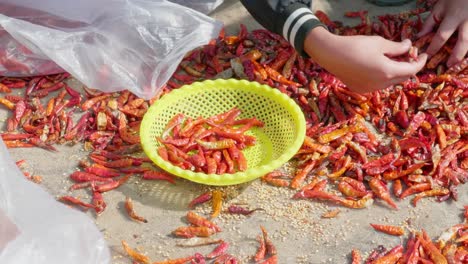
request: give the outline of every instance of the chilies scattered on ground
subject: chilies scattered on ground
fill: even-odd
[[[262,225],[261,227],[262,235],[258,235],[257,239],[259,243],[259,246],[256,253],[253,257],[253,259],[256,263],[269,264],[276,264],[277,262],[277,252],[276,248],[268,236],[268,234],[266,230]]]
[[[467,180],[468,152],[467,59],[450,69],[444,69],[444,64],[457,36],[452,37],[436,56],[431,59],[423,72],[395,87],[365,95],[353,93],[332,75],[310,60],[297,55],[289,44],[279,36],[264,30],[247,31],[242,25],[238,36],[221,36],[209,44],[188,54],[165,88],[152,100],[148,102],[126,91],[118,93],[104,93],[85,87],[85,98],[65,83],[68,74],[19,79],[15,78],[1,78],[2,91],[8,94],[0,102],[13,113],[7,120],[7,132],[1,134],[8,147],[39,147],[52,151],[56,150],[53,144],[62,143],[85,142],[85,148],[93,151],[89,157],[93,162],[85,161],[81,163],[85,173],[71,189],[86,188],[100,192],[116,188],[127,179],[125,175],[142,175],[142,179],[174,181],[171,176],[155,171],[148,159],[136,157],[141,151],[138,132],[141,119],[151,103],[170,90],[197,80],[221,77],[243,78],[268,84],[287,94],[300,105],[307,118],[307,137],[296,157],[299,161],[299,168],[293,178],[273,172],[262,179],[278,186],[287,186],[300,190],[296,198],[322,199],[353,208],[360,208],[370,205],[374,199],[383,200],[393,208],[397,208],[388,189],[390,182],[395,182],[393,193],[400,194],[399,199],[415,194],[414,205],[423,197],[437,196],[439,200],[457,199],[456,187]],[[420,14],[424,8],[399,14],[379,16],[376,22],[369,23],[366,12],[350,13],[346,15],[361,17],[361,24],[354,27],[346,27],[330,20],[321,12],[316,13],[333,32],[344,35],[362,34],[383,36],[391,40],[412,39],[417,50],[424,51],[432,37],[433,32],[415,41],[415,34],[421,26]],[[319,191],[309,188],[316,178],[328,181]],[[24,97],[9,95],[13,89],[25,87]],[[72,119],[78,106],[84,113],[75,125]],[[327,187],[337,187],[342,195],[331,194]],[[392,140],[379,140],[382,135]],[[45,97],[57,92],[56,97]],[[107,183],[101,178],[110,178]]]
[[[199,79],[223,77],[243,78],[268,84],[291,96],[302,108],[308,121],[307,136],[303,146],[296,156],[300,166],[293,178],[279,171],[272,172],[261,179],[276,186],[301,189],[295,197],[326,200],[350,208],[362,208],[371,204],[374,199],[382,200],[392,208],[398,209],[389,189],[389,183],[394,182],[393,193],[398,198],[402,199],[410,195],[416,195],[413,200],[414,206],[423,197],[437,197],[441,201],[451,198],[457,199],[456,187],[468,180],[468,92],[468,58],[448,70],[443,67],[456,41],[456,35],[452,37],[436,56],[430,59],[424,71],[399,85],[370,94],[362,95],[348,90],[344,84],[312,61],[298,56],[282,38],[263,30],[247,32],[243,26],[238,36],[221,36],[210,44],[187,55],[180,67],[182,73],[176,73],[168,85],[167,91]],[[413,39],[414,46],[409,53],[410,59],[415,59],[418,51],[424,51],[435,33],[414,39],[422,24],[420,14],[426,9],[420,9],[395,15],[378,16],[379,21],[370,23],[366,12],[347,13],[348,16],[358,16],[362,18],[361,24],[354,27],[344,27],[340,23],[331,21],[321,11],[317,14],[334,33],[345,35],[378,35],[397,41],[407,38]],[[338,188],[342,195],[336,195],[327,190],[327,186]],[[325,183],[314,189],[316,177]]]
[[[183,169],[212,174],[236,173],[247,169],[247,162],[242,151],[246,148],[252,146],[256,143],[256,137],[245,134],[248,130],[254,127],[261,127],[265,124],[254,117],[243,119],[237,119],[242,111],[237,108],[233,108],[228,111],[207,118],[199,117],[195,118],[187,117],[183,114],[178,114],[171,118],[164,129],[161,136],[157,140],[162,144],[158,149],[158,154],[165,160]]]
[[[133,95],[128,91],[117,93],[105,93],[84,87],[85,97],[67,85],[65,81],[70,75],[66,73],[56,75],[31,78],[1,78],[0,91],[7,93],[0,101],[3,105],[12,110],[12,115],[6,120],[7,132],[0,133],[8,148],[31,147],[38,147],[51,151],[57,151],[53,144],[73,144],[84,141],[85,150],[91,150],[87,160],[82,160],[79,164],[82,170],[74,172],[69,177],[76,183],[70,187],[71,191],[79,189],[89,189],[93,195],[92,203],[97,215],[101,214],[106,208],[102,193],[115,189],[129,180],[130,176],[141,175],[142,180],[162,180],[175,183],[173,176],[163,172],[156,171],[148,157],[140,157],[141,148],[138,134],[140,122],[150,103]],[[23,88],[24,96],[11,95],[12,90]],[[76,198],[67,200],[68,203],[79,205],[86,203]],[[81,115],[75,124],[74,115],[78,111]]]
[[[170,259],[161,261],[151,262],[150,261],[149,257],[133,249],[124,241],[121,242],[125,251],[132,259],[134,263],[143,264],[186,264],[188,263],[193,264],[217,263],[230,264],[236,264],[240,263],[238,259],[232,255],[226,252],[229,247],[229,243],[221,240],[216,243],[217,245],[211,252],[205,255],[198,253],[193,254],[193,255],[176,259]]]
[[[197,205],[205,203],[211,200],[212,202],[212,206],[213,210],[212,214],[212,218],[214,218],[220,214],[222,209],[223,193],[217,190],[213,191],[206,192],[193,199],[189,204],[188,208],[193,209]],[[235,204],[230,204],[225,212],[231,214],[244,215],[248,216],[252,214],[256,211],[263,210],[265,209],[259,208],[251,209],[245,208]]]
[[[219,228],[216,224],[209,220],[197,214],[192,211],[189,211],[186,216],[186,220],[192,225],[180,227],[173,231],[173,234],[178,237],[188,238],[197,237],[208,237],[216,233],[221,232],[221,228]]]
[[[451,227],[444,231],[437,240],[433,241],[423,229],[421,232],[412,232],[406,242],[406,245],[398,245],[388,251],[384,247],[380,246],[372,251],[364,263],[366,264],[375,263],[460,263],[468,263],[468,206],[465,206],[465,223],[458,224]],[[358,264],[362,263],[360,254],[357,249],[353,249],[352,254],[352,264]]]
[[[186,220],[191,225],[178,228],[172,232],[176,237],[188,239],[186,241],[177,245],[184,247],[194,247],[215,244],[217,245],[210,253],[203,255],[199,253],[195,253],[194,255],[177,259],[171,259],[159,262],[155,262],[152,264],[159,263],[178,263],[182,264],[187,263],[205,263],[212,261],[211,263],[219,263],[234,264],[239,263],[239,260],[235,257],[227,252],[229,247],[229,243],[220,239],[211,238],[210,236],[222,231],[221,228],[211,221],[199,215],[192,211],[189,211],[186,216]],[[132,249],[123,241],[122,242],[124,249],[133,260],[139,263],[149,263],[148,257],[139,253]]]

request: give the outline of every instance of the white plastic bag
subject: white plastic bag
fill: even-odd
[[[192,9],[163,0],[86,0],[74,1],[52,0],[2,0],[0,4],[0,29],[4,29],[0,34],[0,76],[30,76],[56,73],[65,70],[87,86],[105,91],[116,91],[128,89],[142,98],[149,99],[166,83],[186,53],[216,37],[222,27],[222,23]]]
[[[3,142],[0,137],[0,263],[5,264],[101,264],[111,263],[109,250],[103,237],[91,219],[83,213],[68,207],[58,202],[39,186],[25,179],[11,158]]]
[[[186,0],[170,0],[170,1],[196,10],[205,14],[209,14],[210,13],[214,10],[225,1],[223,0],[204,0],[200,1]]]

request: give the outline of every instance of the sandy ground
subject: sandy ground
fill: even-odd
[[[377,233],[370,228],[369,223],[403,224],[408,222],[411,228],[419,229],[424,227],[432,237],[438,236],[445,228],[460,222],[462,205],[468,204],[468,185],[459,188],[460,197],[458,202],[437,203],[424,198],[416,208],[409,204],[410,198],[398,203],[400,210],[391,210],[379,201],[368,209],[354,210],[340,208],[341,212],[336,219],[321,219],[320,215],[335,206],[318,202],[290,200],[293,191],[268,186],[257,180],[246,184],[226,188],[229,197],[226,203],[244,203],[253,208],[261,207],[266,211],[258,211],[249,217],[234,217],[223,213],[216,221],[224,231],[215,236],[231,243],[230,253],[240,257],[244,263],[249,263],[249,259],[255,252],[257,245],[255,238],[260,232],[260,224],[266,227],[278,249],[279,255],[279,263],[347,263],[352,249],[357,248],[366,253],[380,244],[390,248],[401,242],[400,238]],[[195,252],[208,253],[214,246],[207,246],[196,248],[181,248],[176,246],[180,239],[173,238],[169,233],[178,227],[185,225],[184,216],[187,212],[186,206],[191,199],[205,191],[207,187],[178,179],[176,186],[163,182],[141,182],[134,180],[120,188],[104,195],[108,206],[106,211],[96,219],[93,214],[89,213],[105,236],[112,251],[114,264],[132,263],[123,253],[119,241],[126,240],[132,247],[137,247],[150,256],[153,261],[186,256]],[[53,153],[38,149],[18,149],[10,150],[14,159],[26,159],[30,171],[37,175],[42,175],[44,180],[41,185],[54,196],[65,195],[70,184],[68,177],[77,167],[78,160],[88,154],[82,150],[82,144],[73,146],[58,146],[59,152]],[[315,9],[320,9],[330,14],[332,19],[343,19],[342,15],[343,11],[365,9],[369,10],[371,15],[394,12],[412,7],[414,2],[400,7],[384,8],[376,7],[364,1],[316,1]],[[249,30],[261,27],[250,16],[238,1],[227,1],[210,16],[225,22],[228,33],[236,33],[240,23],[244,23]],[[134,201],[136,211],[150,221],[145,224],[130,221],[122,207],[126,196],[130,196]],[[208,216],[211,208],[207,205],[196,208],[198,213]],[[5,110],[0,109],[0,129],[4,129]],[[73,194],[90,200],[90,193],[78,191]],[[73,87],[80,87],[79,83],[72,81]]]

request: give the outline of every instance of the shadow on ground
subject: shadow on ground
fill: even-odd
[[[146,205],[157,208],[174,211],[186,211],[188,205],[194,198],[211,189],[217,188],[224,190],[227,188],[235,188],[238,195],[239,195],[251,184],[249,183],[241,184],[228,187],[223,187],[207,186],[191,182],[184,179],[177,179],[175,184],[163,181],[157,181],[133,180],[133,184],[126,184],[119,188],[123,195],[131,197],[134,200]],[[228,196],[225,201],[226,202],[236,197]],[[127,212],[122,211],[123,215]]]

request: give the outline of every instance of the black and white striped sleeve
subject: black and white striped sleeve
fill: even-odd
[[[304,51],[304,41],[308,32],[318,26],[322,26],[326,28],[312,12],[311,9],[311,0],[294,1],[286,0],[241,0],[242,3],[251,15],[265,28],[273,32],[281,35],[290,42],[297,51],[304,56],[308,56]]]

